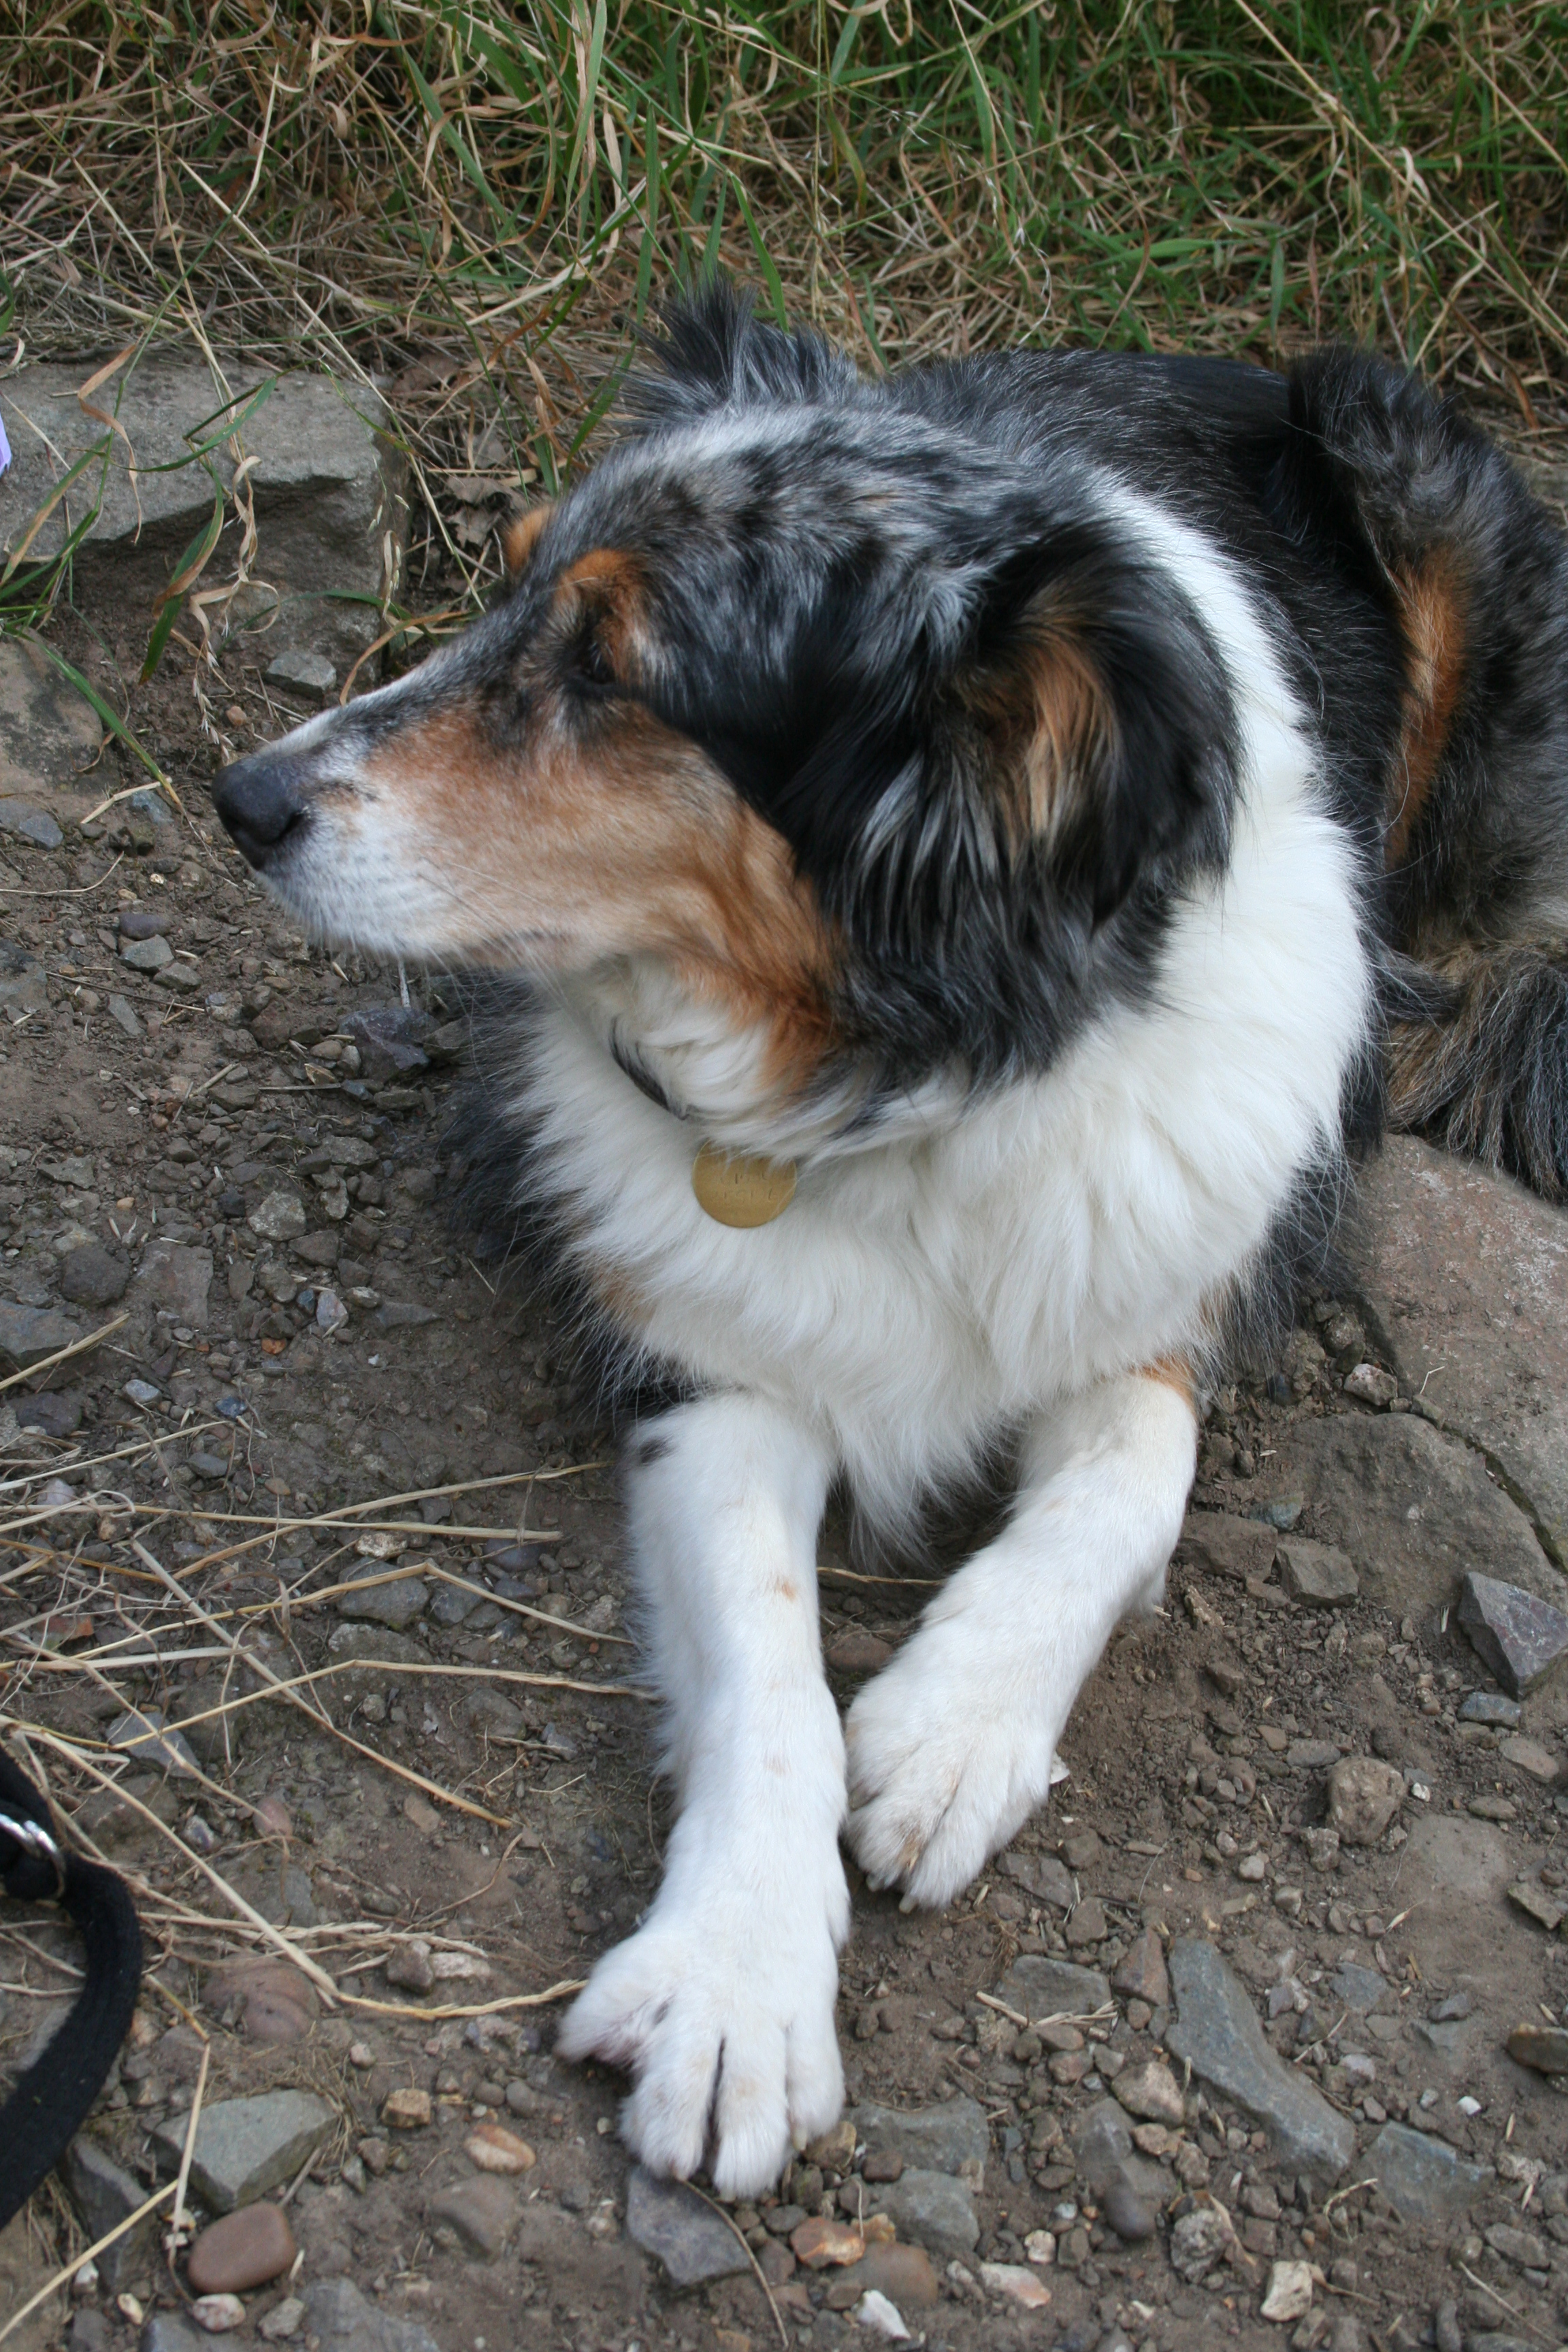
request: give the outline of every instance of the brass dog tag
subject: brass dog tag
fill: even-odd
[[[758,1227],[776,1219],[788,1206],[795,1192],[797,1171],[794,1162],[779,1162],[752,1155],[731,1155],[706,1141],[700,1149],[692,1169],[692,1188],[699,1204],[710,1218],[726,1226],[743,1229]]]

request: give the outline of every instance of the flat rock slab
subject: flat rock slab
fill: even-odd
[[[1034,1954],[1019,1958],[994,1990],[994,1997],[1035,2021],[1049,2017],[1089,2017],[1110,2003],[1110,1979],[1100,1970]]]
[[[93,404],[115,412],[124,438],[83,413],[76,391],[92,371],[91,362],[26,366],[0,388],[0,410],[14,455],[0,530],[0,556],[20,539],[68,467],[96,444],[110,441],[106,475],[94,464],[73,485],[39,530],[31,552],[47,559],[58,551],[68,532],[98,508],[75,558],[78,593],[86,605],[112,598],[120,613],[144,600],[150,625],[153,593],[212,511],[211,466],[226,489],[236,464],[227,440],[217,440],[203,464],[189,463],[192,432],[205,448],[225,419],[207,424],[223,395],[205,367],[154,352],[100,388]],[[406,527],[405,466],[385,436],[386,412],[374,391],[307,372],[285,373],[237,428],[244,451],[257,460],[248,477],[258,526],[257,585],[237,599],[230,629],[270,619],[267,652],[311,651],[350,663],[373,641],[380,625],[379,603],[397,584]],[[226,374],[241,406],[266,379],[253,365],[230,365]],[[328,599],[326,589],[358,592],[367,605]]]
[[[1470,1573],[1462,1581],[1458,1615],[1473,1648],[1514,1699],[1523,1699],[1545,1680],[1568,1650],[1568,1617],[1561,1609],[1526,1591],[1485,1575]]]
[[[1497,1897],[1517,1870],[1517,1859],[1501,1831],[1481,1820],[1422,1813],[1412,1822],[1406,1853],[1426,1874],[1433,1887],[1476,1901]]]
[[[0,1300],[0,1357],[24,1370],[78,1341],[84,1336],[81,1325],[54,1309],[28,1307]]]
[[[108,2232],[144,2202],[145,2189],[90,2137],[83,2133],[69,2144],[58,2168],[90,2243]],[[151,2213],[97,2257],[97,2266],[109,2290],[117,2292],[143,2272],[154,2241],[159,2217]]]
[[[1417,1413],[1333,1415],[1297,1425],[1282,1447],[1280,1475],[1303,1487],[1311,1513],[1312,1532],[1347,1554],[1359,1573],[1362,1594],[1378,1606],[1397,1612],[1439,1611],[1454,1602],[1463,1575],[1478,1568],[1563,1606],[1568,1604],[1568,1586],[1545,1556],[1527,1516],[1491,1477],[1483,1456],[1457,1435],[1445,1433]]]
[[[657,2179],[638,2165],[633,2167],[627,2183],[626,2228],[632,2242],[660,2261],[674,2285],[687,2287],[750,2270],[748,2252],[738,2236],[703,2200],[682,2183]]]
[[[906,2168],[896,2183],[879,2184],[868,2192],[868,2210],[889,2216],[901,2242],[920,2245],[944,2262],[972,2254],[979,2240],[979,2224],[968,2182],[947,2172],[919,2167]]]
[[[173,1314],[176,1321],[196,1329],[206,1329],[209,1318],[208,1301],[214,1265],[212,1251],[156,1240],[143,1251],[136,1276],[135,1296],[155,1309],[162,1308]]]
[[[371,2302],[345,2277],[319,2280],[307,2288],[304,2298],[306,2326],[310,2336],[319,2339],[320,2352],[439,2352],[434,2338],[419,2323],[385,2312]]]
[[[1248,1992],[1213,1945],[1203,1939],[1188,1937],[1173,1944],[1168,1965],[1179,2015],[1167,2032],[1166,2046],[1173,2056],[1191,2064],[1194,2073],[1255,2116],[1286,2169],[1331,2181],[1337,2179],[1356,2152],[1356,2130],[1297,2071],[1285,2064],[1265,2038]]]
[[[973,2099],[962,2095],[922,2111],[901,2111],[873,2104],[858,2106],[851,2115],[858,2138],[865,2142],[868,2154],[900,2157],[906,2166],[956,2175],[966,2168],[977,2177],[982,2173],[989,2149],[989,2133],[983,2109]]]
[[[1407,1138],[1392,1140],[1362,1182],[1359,1235],[1352,1243],[1363,1294],[1405,1385],[1492,1455],[1543,1525],[1560,1558],[1568,1558],[1568,1217],[1513,1181]]]
[[[103,741],[103,726],[89,704],[58,672],[38,646],[7,639],[0,642],[0,800],[13,803],[13,814],[24,806],[29,794],[77,788],[84,780],[83,771],[97,759]],[[37,838],[26,826],[7,825],[6,830],[21,830],[25,838]],[[12,511],[7,489],[7,517]]]
[[[279,2091],[250,2098],[226,2100],[204,2107],[197,2124],[191,2174],[192,2186],[216,2212],[226,2213],[288,2182],[325,2139],[336,2123],[336,2112],[319,2097],[300,2091]],[[162,2161],[177,2168],[184,2147],[185,2118],[175,2117],[153,2135]]]
[[[1360,2170],[1377,2179],[1386,2197],[1405,2221],[1434,2221],[1458,2215],[1492,2177],[1491,2168],[1468,2163],[1443,2141],[1394,2122],[1384,2126],[1362,2159]]]

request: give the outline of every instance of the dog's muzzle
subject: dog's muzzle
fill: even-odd
[[[249,866],[259,871],[275,862],[286,845],[308,821],[309,802],[297,760],[266,750],[224,768],[214,785],[214,801],[220,820]]]

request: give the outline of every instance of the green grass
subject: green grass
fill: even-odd
[[[487,530],[505,492],[553,488],[589,446],[640,320],[674,280],[716,260],[754,283],[764,307],[822,325],[871,365],[1020,341],[1195,347],[1271,362],[1327,335],[1372,341],[1535,429],[1568,415],[1568,8],[1420,0],[1405,11],[1302,0],[1191,0],[987,7],[948,0],[764,8],[599,0],[13,0],[0,44],[0,319],[37,353],[94,355],[158,341],[380,378],[424,491],[428,561],[477,594],[495,562]],[[67,572],[0,589],[0,628],[42,618]]]

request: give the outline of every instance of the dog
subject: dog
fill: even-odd
[[[752,2195],[841,2110],[834,2000],[849,1914],[840,1832],[874,1885],[943,1906],[1046,1799],[1063,1723],[1119,1620],[1157,1603],[1192,1481],[1205,1387],[1236,1349],[1263,1344],[1332,1234],[1355,1158],[1392,1119],[1513,1171],[1552,1199],[1568,1180],[1568,544],[1500,452],[1413,378],[1355,352],[1324,351],[1283,374],[1221,361],[1040,350],[921,367],[873,383],[816,336],[774,329],[721,284],[679,307],[627,394],[619,437],[581,484],[509,527],[501,601],[423,666],[224,771],[216,805],[235,843],[302,925],[327,939],[517,978],[483,1111],[510,1192],[630,1358],[672,1375],[679,1401],[631,1428],[625,1456],[629,1542],[679,1804],[660,1892],[640,1927],[598,1961],[557,2046],[628,2071],[624,2137],[650,2168]],[[819,1657],[815,1544],[830,1486],[897,1542],[925,1502],[1008,1463],[1012,1508],[839,1722]]]

